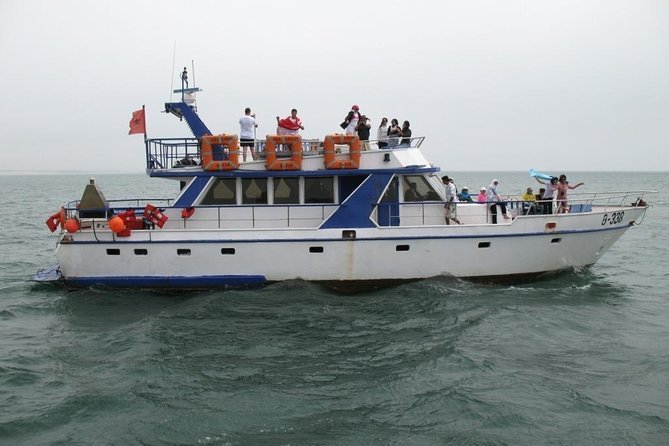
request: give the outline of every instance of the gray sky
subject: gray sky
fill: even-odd
[[[239,133],[238,119],[247,105],[258,115],[260,136],[274,131],[276,115],[286,116],[294,106],[305,124],[304,137],[314,138],[335,132],[352,104],[358,104],[376,128],[382,116],[410,121],[415,136],[426,136],[425,155],[444,170],[524,170],[532,168],[542,171],[609,170],[669,170],[669,0],[504,0],[319,2],[306,0],[278,1],[59,1],[1,0],[0,5],[0,77],[6,105],[0,109],[2,170],[19,171],[71,170],[90,171],[143,171],[144,153],[142,135],[127,135],[131,112],[146,104],[148,137],[189,136],[186,124],[160,112],[178,84],[178,73],[194,61],[200,115],[214,133]],[[172,68],[176,40],[176,65]]]

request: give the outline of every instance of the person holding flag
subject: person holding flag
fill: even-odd
[[[299,134],[299,130],[304,130],[301,119],[297,116],[297,112],[296,108],[291,110],[291,115],[283,119],[278,116],[276,118],[278,127],[277,128],[277,134],[281,135],[284,134]]]

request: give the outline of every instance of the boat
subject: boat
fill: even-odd
[[[60,281],[70,288],[95,286],[182,289],[205,289],[254,286],[289,280],[313,281],[344,290],[370,289],[441,276],[486,282],[522,282],[595,264],[627,230],[641,222],[648,208],[643,191],[582,194],[570,201],[569,213],[541,213],[518,200],[507,200],[509,218],[494,222],[490,204],[459,202],[456,206],[458,224],[445,224],[445,194],[439,168],[428,161],[421,150],[425,137],[405,138],[378,149],[362,150],[358,136],[332,134],[320,139],[302,139],[300,135],[270,135],[255,142],[259,158],[241,162],[238,135],[213,135],[199,115],[191,94],[199,89],[181,85],[181,101],[164,103],[166,112],[186,122],[193,135],[180,138],[147,138],[144,130],[146,172],[150,177],[172,180],[179,186],[175,197],[162,200],[124,199],[108,200],[92,179],[79,199],[65,204],[46,220],[50,230],[59,233],[55,251],[57,266],[38,272],[35,281]],[[414,186],[418,194],[405,194]]]

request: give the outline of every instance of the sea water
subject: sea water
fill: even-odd
[[[55,237],[43,222],[66,201],[78,199],[89,179],[85,174],[0,176],[0,201],[3,213],[0,240],[0,444],[17,445],[258,445],[342,445],[543,444],[660,445],[669,443],[669,282],[667,276],[669,211],[666,173],[567,173],[571,182],[586,182],[577,192],[653,189],[661,192],[645,198],[651,205],[641,225],[631,228],[595,266],[541,281],[512,286],[474,284],[442,277],[358,295],[342,295],[307,282],[292,281],[250,290],[167,292],[95,288],[72,291],[29,282],[36,270],[54,264]],[[174,197],[179,183],[134,175],[98,175],[95,179],[108,198]],[[472,192],[498,178],[500,193],[518,195],[537,184],[525,173],[446,172]],[[444,252],[440,262],[457,262],[457,253]]]

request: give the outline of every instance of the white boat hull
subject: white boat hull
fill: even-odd
[[[593,265],[644,212],[644,208],[625,207],[623,221],[602,225],[602,213],[521,217],[508,224],[486,225],[396,227],[355,229],[355,238],[344,238],[342,229],[222,230],[156,230],[134,231],[130,237],[120,238],[108,233],[78,233],[76,239],[67,234],[57,248],[57,256],[65,282],[77,286],[92,285],[201,288],[247,285],[295,279],[324,282],[388,282],[417,280],[441,275],[480,280],[504,280]]]

